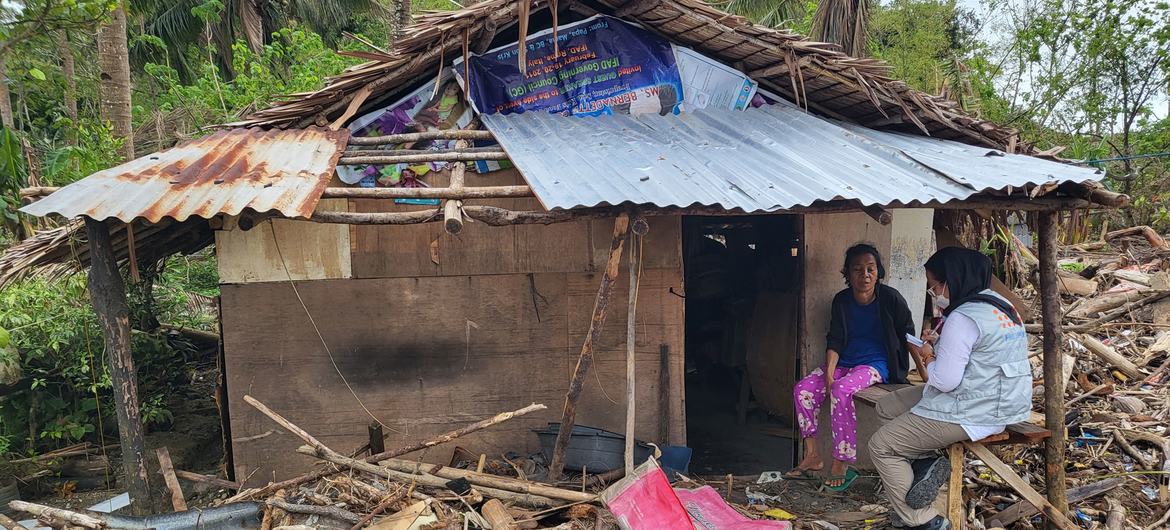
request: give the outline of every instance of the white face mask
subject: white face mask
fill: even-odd
[[[949,305],[949,300],[946,296],[940,295],[934,295],[934,303],[937,308],[941,310],[945,310]]]

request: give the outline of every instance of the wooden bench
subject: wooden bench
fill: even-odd
[[[1047,515],[1061,528],[1072,529],[1078,528],[1062,514],[1057,513],[1046,500],[984,446],[989,445],[1019,444],[1034,445],[1041,443],[1052,434],[1049,430],[1029,422],[1009,425],[1006,430],[1008,436],[994,440],[954,443],[947,448],[948,457],[952,463],[951,472],[948,483],[947,517],[957,528],[961,528],[965,519],[962,497],[963,481],[963,461],[966,450],[970,450],[1005,480],[1010,486]],[[910,384],[880,384],[859,391],[854,397],[857,402],[871,406],[876,406],[877,402],[890,393],[900,389],[910,387]],[[1042,422],[1042,416],[1034,414],[1032,419],[1039,417]]]

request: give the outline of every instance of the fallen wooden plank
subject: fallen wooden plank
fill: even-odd
[[[1032,517],[1040,511],[1027,500],[1017,502],[994,516],[987,521],[987,527],[1006,527],[1021,519]],[[1068,491],[1068,499],[1070,503],[1079,502],[1100,495],[1113,489],[1124,483],[1125,477],[1116,477],[1073,488]]]
[[[187,511],[188,508],[181,488],[178,479],[174,470],[172,461],[167,447],[158,447],[156,453],[160,467],[160,474],[164,477],[165,484],[171,495],[171,500],[174,511],[178,512]]]
[[[1051,505],[1046,498],[1039,493],[996,456],[986,447],[977,443],[967,441],[963,443],[967,450],[970,451],[1026,500],[1035,506],[1040,507],[1045,516],[1058,528],[1065,530],[1081,530],[1079,526],[1074,523],[1064,514]]]

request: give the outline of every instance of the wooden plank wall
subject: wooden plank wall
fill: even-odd
[[[844,213],[840,214],[822,214],[805,216],[804,245],[805,282],[802,308],[804,313],[801,323],[801,364],[798,379],[817,367],[822,367],[825,362],[826,336],[830,320],[829,316],[832,299],[845,285],[841,270],[846,249],[859,242],[872,243],[879,251],[888,265],[891,236],[891,227],[881,225],[864,213]],[[878,426],[876,418],[858,409],[859,426],[858,437],[859,466],[868,467],[869,461],[865,445]],[[820,453],[830,459],[830,429],[820,429],[819,438]],[[826,403],[821,412],[820,425],[829,425],[830,406]]]
[[[612,231],[612,222],[596,221],[543,226],[491,227],[469,222],[458,238],[443,233],[439,224],[387,227],[349,227],[353,279],[299,281],[295,284],[330,350],[332,361],[287,280],[222,285],[223,334],[236,476],[255,484],[308,469],[311,461],[292,452],[301,443],[241,401],[245,393],[258,398],[339,451],[347,452],[365,443],[366,425],[373,421],[357,400],[387,427],[387,448],[407,444],[531,402],[546,403],[550,410],[498,426],[421,456],[428,461],[447,462],[454,445],[495,455],[508,451],[527,453],[539,448],[532,430],[559,419],[565,390],[586,332]],[[671,443],[685,442],[683,399],[683,300],[667,290],[683,291],[679,218],[654,218],[644,245],[646,259],[638,307],[638,437],[659,442],[660,414],[668,415]],[[579,408],[578,423],[621,432],[624,424],[625,320],[628,281],[624,263],[591,375]],[[414,208],[375,200],[356,200],[350,202],[351,211],[387,211]],[[470,177],[474,185],[519,183],[519,177],[511,171]],[[668,347],[671,383],[666,401],[661,396],[661,345]],[[532,198],[493,202],[515,208],[539,208]],[[344,374],[352,393],[337,372]]]

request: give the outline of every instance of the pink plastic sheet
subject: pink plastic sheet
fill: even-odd
[[[741,514],[726,503],[721,497],[718,492],[709,486],[704,486],[696,489],[675,489],[674,492],[692,519],[693,527],[697,530],[789,530],[793,527],[789,521],[753,520]]]
[[[753,520],[741,514],[728,505],[713,488],[706,486],[695,489],[672,489],[667,478],[654,459],[650,459],[628,476],[601,493],[601,499],[614,516],[622,530],[791,530],[792,524],[787,521]]]
[[[686,511],[670,485],[666,476],[652,457],[644,464],[635,469],[632,476],[628,476],[602,492],[601,497],[607,507],[615,517],[623,530],[661,530],[672,529],[689,530],[694,528]]]

